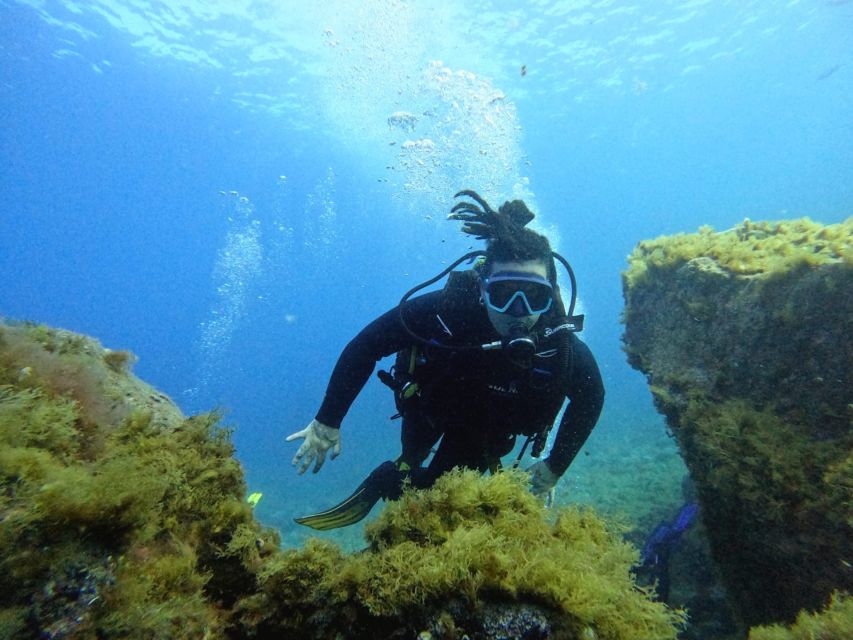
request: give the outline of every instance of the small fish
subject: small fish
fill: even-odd
[[[522,64],[520,70],[520,74],[522,77],[526,76],[527,72],[527,66],[526,64]]]
[[[822,72],[816,79],[816,81],[820,81],[828,78],[837,72],[841,68],[841,64],[837,64]]]

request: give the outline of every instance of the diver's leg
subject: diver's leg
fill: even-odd
[[[512,450],[516,437],[512,434],[500,434],[489,431],[488,425],[467,425],[466,428],[448,430],[443,436],[435,455],[426,468],[416,470],[411,477],[412,485],[418,488],[425,488],[431,486],[439,476],[456,467],[476,470],[481,473],[488,471],[494,472],[500,468],[501,458]]]
[[[453,430],[444,434],[440,444],[433,458],[427,467],[416,469],[411,474],[412,485],[418,488],[426,488],[431,486],[439,476],[455,467],[460,467],[474,469],[482,473],[490,468],[491,462],[487,450],[482,447],[482,442],[461,430]]]
[[[429,455],[433,447],[442,435],[441,430],[435,426],[434,422],[419,411],[412,411],[403,419],[401,431],[402,452],[397,464],[405,464],[408,468],[415,469],[419,467]]]

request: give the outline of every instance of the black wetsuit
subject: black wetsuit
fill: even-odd
[[[532,366],[525,368],[513,363],[503,350],[450,350],[419,344],[402,325],[396,307],[366,326],[345,348],[334,369],[317,420],[336,429],[372,372],[377,360],[418,344],[419,359],[414,375],[421,392],[403,413],[401,460],[414,470],[411,481],[417,486],[429,486],[441,474],[457,465],[484,471],[492,467],[513,448],[516,434],[534,435],[552,424],[567,397],[571,402],[564,413],[547,464],[556,475],[563,475],[594,427],[603,405],[604,389],[596,361],[587,346],[573,334],[568,337],[568,364],[557,352],[559,331],[545,338],[544,329],[561,321],[555,314],[543,315],[535,327],[540,336]],[[500,339],[475,293],[449,304],[444,292],[437,291],[407,301],[404,311],[407,324],[417,335],[448,345],[479,345]],[[441,444],[427,469],[417,469],[442,435]]]

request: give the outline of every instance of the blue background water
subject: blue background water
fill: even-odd
[[[843,0],[675,1],[404,2],[389,0],[333,2],[323,9],[310,2],[77,2],[0,0],[0,313],[93,334],[109,347],[130,349],[140,357],[135,373],[171,395],[189,413],[223,406],[252,489],[265,492],[258,514],[297,543],[290,517],[327,506],[345,495],[370,469],[399,450],[391,400],[377,380],[370,382],[343,425],[344,454],[315,477],[297,477],[288,464],[295,449],[282,438],[311,421],[341,347],[367,322],[397,302],[400,295],[472,246],[445,217],[457,189],[474,188],[495,204],[523,196],[576,271],[588,326],[583,336],[598,357],[608,389],[607,407],[595,436],[603,443],[590,464],[581,459],[569,473],[598,474],[640,464],[636,436],[649,424],[662,433],[642,377],[628,368],[620,349],[621,272],[625,257],[640,239],[711,225],[723,230],[747,217],[778,219],[806,215],[828,224],[850,216],[853,182],[853,4]]]

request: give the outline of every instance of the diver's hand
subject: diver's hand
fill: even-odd
[[[304,429],[292,434],[286,438],[287,443],[299,438],[305,438],[293,459],[292,464],[296,466],[299,474],[303,474],[314,461],[313,473],[317,473],[324,463],[327,451],[331,448],[331,459],[336,458],[341,453],[340,431],[324,424],[315,419]]]
[[[547,465],[546,460],[540,460],[529,467],[527,471],[530,475],[530,492],[539,497],[546,497],[555,486],[560,477],[553,473]]]

